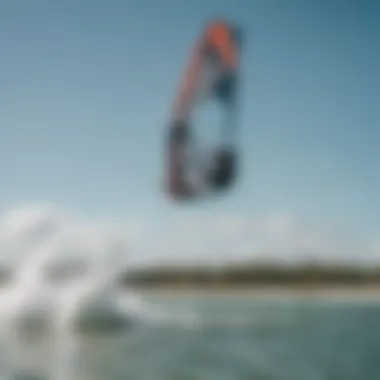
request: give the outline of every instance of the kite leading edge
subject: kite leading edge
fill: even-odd
[[[207,193],[230,189],[237,178],[237,161],[238,155],[236,137],[238,111],[237,106],[241,34],[238,28],[223,20],[214,20],[207,25],[196,44],[180,84],[179,90],[175,99],[169,129],[167,142],[166,187],[168,193],[174,199],[183,201],[196,199]],[[200,159],[197,168],[197,181],[191,180],[189,173],[189,152],[193,150],[195,144],[192,117],[199,100],[199,93],[205,89],[209,98],[218,104],[223,115],[222,122],[220,126],[220,140],[219,147],[211,154],[211,160],[208,164]]]

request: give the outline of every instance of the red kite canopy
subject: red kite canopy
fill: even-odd
[[[202,194],[205,190],[216,191],[230,188],[236,177],[237,149],[234,139],[237,123],[237,107],[238,81],[240,54],[240,34],[238,29],[223,20],[215,20],[207,25],[196,43],[181,81],[179,89],[175,99],[169,129],[169,134],[167,154],[168,158],[166,170],[167,182],[166,188],[170,196],[178,200],[187,200],[196,198]],[[220,127],[222,141],[212,156],[212,164],[206,169],[204,163],[197,168],[199,181],[194,183],[190,179],[188,174],[189,158],[189,152],[194,149],[192,116],[198,104],[208,100],[216,101],[224,115],[224,120]],[[207,100],[202,96],[206,92]]]

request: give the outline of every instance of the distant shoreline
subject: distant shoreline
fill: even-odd
[[[295,286],[273,286],[251,287],[188,287],[172,287],[168,286],[146,287],[132,287],[133,290],[140,295],[147,296],[170,298],[205,297],[222,298],[227,297],[251,299],[263,299],[268,300],[283,299],[306,300],[316,300],[359,301],[380,301],[380,285],[370,286],[319,286],[311,288],[306,286],[305,287]]]
[[[308,263],[291,266],[272,263],[245,263],[225,266],[220,268],[166,266],[129,271],[120,276],[121,285],[129,286],[136,286],[142,289],[161,289],[176,290],[190,289],[206,291],[240,291],[244,288],[257,293],[258,289],[279,289],[283,291],[300,294],[306,290],[310,292],[325,292],[331,289],[345,289],[345,294],[350,288],[349,293],[366,292],[371,289],[380,289],[380,267],[363,267],[352,265],[330,265],[319,263]],[[377,293],[372,290],[371,293]]]

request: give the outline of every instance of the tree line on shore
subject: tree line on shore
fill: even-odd
[[[370,268],[365,268],[353,265],[327,265],[310,263],[291,266],[276,264],[264,264],[246,263],[242,265],[229,265],[218,269],[200,266],[187,268],[177,266],[164,266],[147,269],[142,269],[126,273],[121,276],[122,284],[141,287],[162,286],[196,286],[246,286],[289,285],[293,286],[302,285],[346,285],[355,286],[380,284],[380,267]]]
[[[233,264],[217,267],[197,265],[199,266],[163,265],[136,269],[130,268],[122,270],[117,280],[123,286],[151,287],[162,286],[174,287],[181,286],[202,286],[220,286],[224,287],[247,286],[302,286],[347,285],[351,286],[374,285],[380,285],[380,266],[367,267],[351,264],[328,264],[308,262],[295,265],[287,265],[279,263],[266,263],[248,262],[240,264]],[[8,283],[12,280],[12,271],[7,268],[0,268],[0,285]]]

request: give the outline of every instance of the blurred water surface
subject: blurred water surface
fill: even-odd
[[[55,367],[55,372],[44,378],[53,378],[87,380],[229,380],[233,379],[250,380],[373,380],[380,379],[380,304],[365,302],[357,303],[322,301],[271,300],[265,301],[239,297],[195,297],[175,298],[154,296],[147,300],[164,309],[167,315],[183,314],[195,317],[188,320],[169,321],[163,324],[136,323],[124,332],[94,332],[90,335],[75,336],[66,355],[55,359],[61,361],[60,365]],[[38,349],[49,353],[51,342],[47,341],[44,348],[34,344],[32,351],[37,356]],[[22,378],[36,378],[35,374],[24,372]],[[21,378],[20,374],[13,374],[13,378]]]

